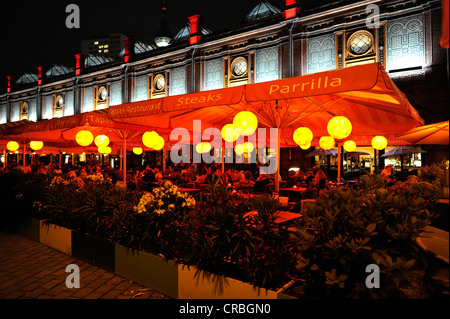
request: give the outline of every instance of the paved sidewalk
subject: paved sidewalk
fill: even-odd
[[[104,270],[44,245],[17,234],[7,234],[0,231],[0,299],[171,299],[165,295]],[[76,264],[80,270],[80,288],[66,288],[66,279],[71,273],[65,271],[68,264]]]

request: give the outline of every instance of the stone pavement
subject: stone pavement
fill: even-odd
[[[29,239],[20,235],[0,232],[0,299],[171,299],[156,291],[138,284],[63,253],[47,246]],[[80,268],[80,288],[66,288],[66,279],[72,272],[66,272],[66,266],[73,263]]]

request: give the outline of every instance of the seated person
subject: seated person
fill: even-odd
[[[254,192],[261,192],[261,193],[265,191],[267,185],[273,182],[271,180],[269,175],[262,172],[261,172],[254,185]]]
[[[288,176],[286,180],[286,184],[285,187],[292,187],[297,184],[295,177],[296,172],[292,170],[288,172]]]
[[[241,188],[254,187],[255,182],[253,182],[252,177],[252,175],[250,171],[245,171],[244,176],[244,178],[235,183],[236,190],[237,189]]]

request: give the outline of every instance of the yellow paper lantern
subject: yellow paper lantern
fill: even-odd
[[[139,155],[143,153],[143,149],[139,147],[134,147],[133,149],[133,153],[137,155]]]
[[[381,150],[385,148],[387,145],[387,139],[383,136],[374,136],[371,142],[373,148],[377,150]]]
[[[111,149],[109,146],[100,146],[102,147],[98,147],[98,152],[104,154],[110,154],[112,150]]]
[[[104,147],[108,146],[110,141],[109,140],[108,136],[104,135],[99,135],[95,137],[94,142],[97,147]]]
[[[85,130],[80,130],[76,135],[76,141],[79,145],[83,146],[87,146],[91,144],[93,142],[94,138],[93,134],[89,131]]]
[[[352,125],[351,123],[346,117],[342,116],[335,116],[329,121],[327,126],[327,130],[331,137],[335,138],[336,139],[343,139],[347,137],[351,134],[352,129]]]
[[[164,147],[165,143],[164,139],[160,136],[158,136],[156,145],[152,147],[155,150],[160,150]]]
[[[256,116],[252,112],[246,111],[242,111],[237,114],[236,115],[233,120],[233,125],[237,128],[242,130],[241,135],[245,135],[245,136],[253,134],[256,130],[258,126],[258,121]]]
[[[244,152],[247,153],[251,153],[253,151],[254,147],[254,145],[250,142],[244,142],[243,146],[244,148]]]
[[[300,148],[304,149],[305,150],[310,148],[311,147],[311,143],[306,143],[308,144],[299,144]]]
[[[36,151],[42,149],[44,144],[42,141],[30,141],[30,148]]]
[[[223,139],[228,142],[234,142],[238,138],[240,134],[239,135],[240,130],[239,130],[232,124],[227,124],[222,127],[221,134]]]
[[[329,136],[322,136],[319,141],[319,145],[322,149],[327,150],[334,148],[335,144],[335,141],[333,137]]]
[[[10,151],[14,151],[18,150],[19,146],[19,143],[15,141],[9,141],[7,144],[7,149]]]
[[[345,151],[349,152],[353,152],[356,148],[356,143],[352,140],[348,140],[346,141],[345,141],[343,146]]]
[[[208,142],[201,142],[196,145],[196,149],[197,153],[206,153],[210,152],[211,148],[211,144]]]
[[[149,148],[153,148],[159,141],[158,136],[159,138],[159,134],[157,132],[153,131],[149,132],[148,131],[144,133],[142,137],[142,141],[145,146]]]
[[[235,146],[235,150],[236,154],[240,155],[244,153],[245,149],[245,148],[243,144],[238,144]]]
[[[299,145],[301,144],[305,145],[311,142],[313,138],[313,134],[311,130],[309,128],[305,127],[299,127],[294,131],[293,136],[294,141]]]

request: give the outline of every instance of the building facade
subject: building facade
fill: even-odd
[[[24,119],[36,121],[91,111],[130,102],[272,80],[342,68],[364,63],[381,62],[397,85],[406,95],[426,123],[448,120],[448,58],[446,50],[439,46],[442,13],[440,0],[374,0],[330,2],[322,6],[305,7],[293,0],[287,0],[285,8],[277,8],[265,0],[247,14],[242,24],[218,33],[202,28],[200,16],[189,17],[189,23],[175,36],[170,45],[163,47],[145,44],[128,38],[124,40],[124,50],[115,58],[92,54],[77,54],[71,67],[54,66],[47,70],[37,67],[36,74],[28,73],[15,78],[8,76],[8,87],[0,95],[0,123],[12,122]]]

